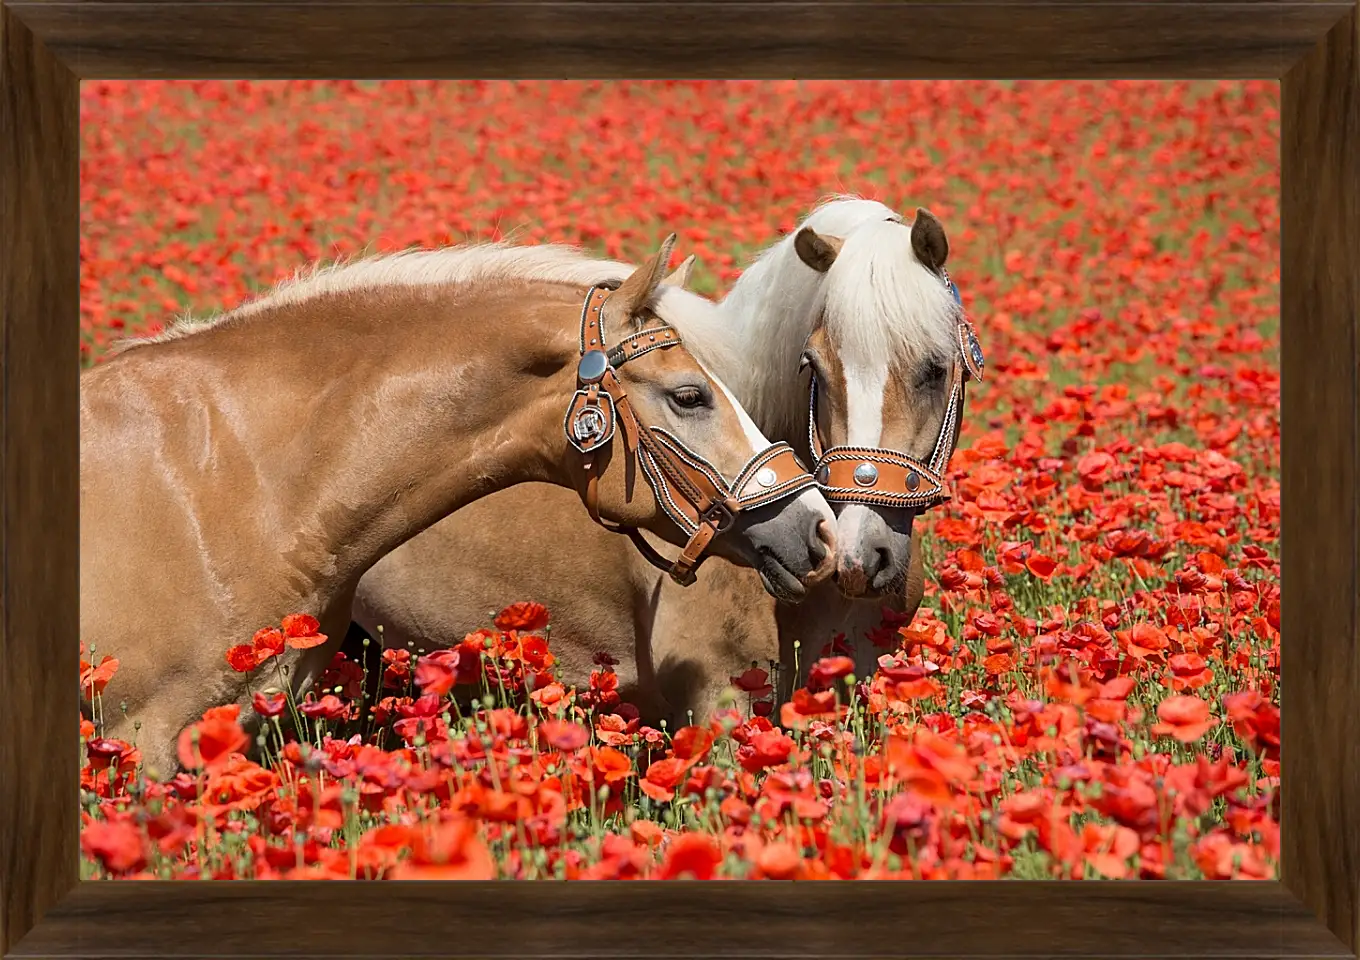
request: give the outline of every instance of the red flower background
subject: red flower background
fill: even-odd
[[[753,254],[830,193],[862,193],[905,211],[927,205],[949,230],[952,271],[988,349],[987,389],[972,392],[952,476],[956,500],[931,516],[927,602],[910,625],[887,618],[873,637],[884,653],[874,677],[855,679],[835,637],[793,702],[773,709],[768,671],[758,665],[734,680],[736,705],[707,724],[669,733],[642,726],[604,656],[585,691],[556,682],[543,608],[521,602],[450,652],[384,654],[383,699],[366,699],[363,667],[338,656],[318,691],[301,704],[262,692],[254,699],[269,736],[261,764],[247,759],[236,708],[214,708],[180,740],[187,773],[164,785],[140,780],[136,746],[98,735],[102,702],[116,702],[117,660],[82,663],[81,686],[96,699],[95,720],[82,722],[85,874],[100,877],[651,878],[1269,878],[1278,858],[1279,680],[1278,98],[1274,83],[670,82],[617,83],[94,82],[82,85],[83,363],[98,362],[115,338],[157,330],[178,314],[223,308],[321,258],[473,240],[559,241],[638,260],[669,230],[700,260],[697,287],[721,293]],[[281,650],[322,643],[315,620],[298,614],[222,653],[238,671],[265,670]],[[465,684],[480,685],[495,706],[460,716],[449,700]]]

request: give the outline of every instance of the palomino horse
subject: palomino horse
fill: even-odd
[[[683,580],[709,547],[731,562],[757,567],[770,590],[788,601],[802,599],[807,581],[830,574],[835,517],[787,445],[771,445],[709,368],[737,364],[713,329],[709,301],[661,280],[674,237],[642,268],[592,259],[570,248],[489,246],[405,254],[353,263],[286,285],[219,318],[138,342],[81,378],[81,630],[84,643],[120,659],[119,690],[127,708],[110,719],[104,734],[138,742],[150,774],[175,770],[177,734],[211,704],[247,703],[266,677],[236,673],[225,663],[225,650],[292,612],[317,616],[327,643],[284,653],[289,685],[301,696],[343,640],[358,579],[381,557],[455,510],[513,484],[540,481],[578,491],[594,517],[626,531],[642,528],[685,550],[674,573]],[[601,580],[587,556],[575,565],[578,586]]]
[[[584,685],[597,653],[615,659],[621,688],[650,721],[667,717],[673,724],[712,708],[731,677],[760,659],[805,666],[835,633],[844,632],[853,646],[858,676],[869,676],[879,653],[866,635],[881,623],[884,607],[912,616],[922,597],[922,559],[916,515],[943,497],[943,475],[962,413],[962,377],[980,375],[981,356],[944,267],[949,248],[940,222],[923,210],[910,226],[883,204],[846,197],[820,206],[798,231],[770,247],[741,277],[714,312],[734,343],[725,354],[739,361],[719,372],[764,430],[812,453],[836,490],[839,523],[836,583],[816,586],[801,605],[774,604],[747,572],[722,564],[709,565],[695,588],[676,591],[621,544],[583,521],[568,495],[530,484],[492,496],[429,529],[380,561],[359,583],[354,620],[372,636],[381,625],[384,646],[445,647],[486,622],[490,611],[517,599],[537,599],[553,612],[552,641],[563,680]],[[576,574],[583,557],[598,572],[587,588]],[[783,694],[803,678],[785,669]],[[814,437],[809,438],[809,409],[815,409]]]

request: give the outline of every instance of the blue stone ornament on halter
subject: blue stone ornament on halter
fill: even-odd
[[[983,377],[985,361],[984,355],[975,331],[971,323],[965,319],[958,324],[958,345],[964,365],[966,369],[965,379],[970,378],[981,381]]]
[[[955,300],[958,305],[962,306],[961,294],[957,285],[950,281],[949,286]]]

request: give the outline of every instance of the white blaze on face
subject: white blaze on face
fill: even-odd
[[[700,367],[713,384],[727,399],[735,411],[749,445],[748,457],[767,449],[771,443],[724,383],[710,372],[703,364],[699,363]],[[834,527],[836,519],[829,505],[816,487],[811,487],[798,494],[795,500],[814,513],[820,515]]]
[[[723,395],[728,400],[736,414],[748,444],[747,456],[753,456],[770,445],[770,441],[765,437],[758,427],[725,384],[701,363],[696,360],[700,368],[710,381]]]
[[[875,359],[856,358],[859,362],[847,362],[847,358],[842,357],[842,366],[846,387],[847,445],[858,447],[880,447],[882,442],[884,397],[889,375],[889,361],[887,357]],[[837,540],[840,548],[851,556],[855,555],[855,546],[866,531],[866,524],[874,514],[870,506],[852,503],[843,505],[837,521]]]

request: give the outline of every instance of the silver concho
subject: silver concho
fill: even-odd
[[[601,411],[594,407],[583,407],[576,415],[572,424],[572,430],[574,438],[582,445],[592,445],[603,436],[605,429],[605,420]]]
[[[871,463],[865,462],[856,467],[853,474],[853,478],[856,483],[861,486],[871,486],[875,484],[878,478],[879,474],[878,468]]]
[[[774,486],[778,479],[776,471],[768,466],[757,471],[755,478],[758,484],[762,487],[768,488]]]
[[[602,379],[610,364],[606,354],[602,350],[593,349],[585,352],[578,362],[578,381],[583,384],[596,383]]]
[[[910,471],[906,479],[906,486],[909,491],[914,492],[920,487],[920,476],[914,471]]]
[[[823,465],[817,469],[815,479],[819,484],[826,485],[829,480],[829,466]]]

